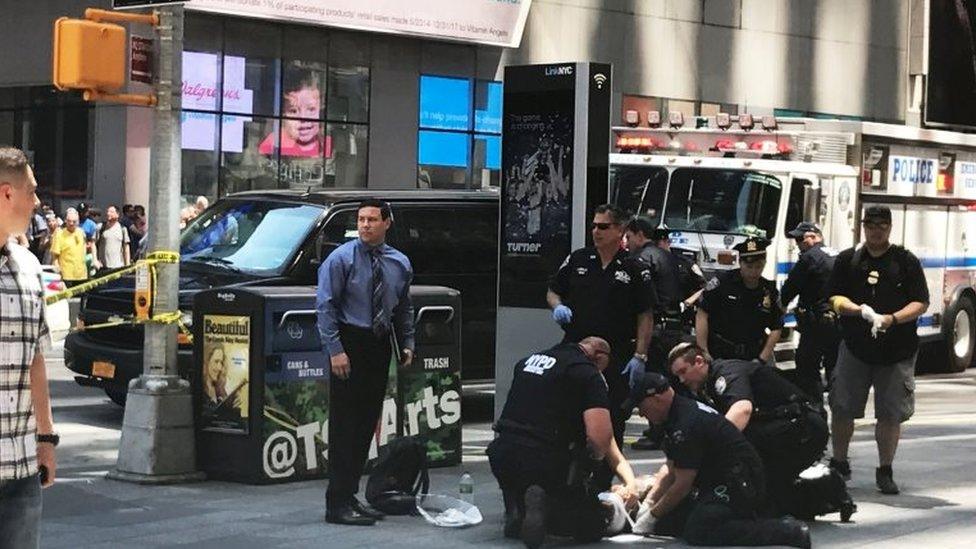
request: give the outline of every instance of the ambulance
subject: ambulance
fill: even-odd
[[[610,156],[610,200],[630,211],[647,216],[670,227],[673,245],[689,252],[706,273],[738,267],[734,246],[753,233],[772,239],[765,276],[782,284],[800,253],[786,233],[802,220],[815,220],[822,228],[826,244],[839,251],[861,242],[860,217],[866,207],[882,204],[892,209],[893,218],[891,241],[910,249],[922,262],[930,295],[930,306],[918,322],[918,332],[927,348],[947,361],[943,369],[956,372],[966,369],[973,362],[976,322],[976,135],[879,123],[833,120],[722,115],[685,120],[678,112],[661,121],[660,113],[628,111],[624,116],[629,125],[612,128],[615,150]],[[788,329],[777,349],[777,358],[789,357],[797,339]],[[787,316],[787,326],[792,326],[792,315]]]

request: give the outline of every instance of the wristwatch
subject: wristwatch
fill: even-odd
[[[639,359],[644,362],[648,361],[647,360],[647,354],[639,353],[634,353],[634,357]]]
[[[60,435],[53,433],[47,434],[38,434],[36,438],[38,443],[49,443],[56,447],[60,441]]]

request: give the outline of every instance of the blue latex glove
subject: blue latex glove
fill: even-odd
[[[628,378],[628,383],[631,388],[635,386],[637,382],[644,374],[646,370],[646,366],[644,361],[634,356],[626,365],[622,371],[623,375]]]
[[[569,324],[572,320],[572,310],[568,307],[564,305],[558,305],[553,309],[552,314],[553,319],[556,323],[560,325],[564,325]]]

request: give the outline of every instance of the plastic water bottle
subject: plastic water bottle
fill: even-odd
[[[474,485],[473,478],[466,470],[460,477],[459,486],[459,491],[460,499],[470,504],[474,505]]]

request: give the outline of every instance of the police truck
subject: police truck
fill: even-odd
[[[673,112],[663,121],[659,113],[628,111],[623,118],[630,124],[613,128],[615,152],[610,155],[610,199],[632,212],[648,216],[671,229],[672,245],[688,252],[706,273],[737,268],[738,257],[731,248],[751,234],[763,235],[772,240],[765,276],[782,284],[798,257],[799,249],[785,233],[803,219],[820,224],[827,245],[839,251],[860,242],[860,217],[866,206],[886,204],[893,213],[891,242],[905,246],[921,260],[931,298],[930,306],[918,322],[919,335],[929,350],[945,350],[945,369],[956,373],[972,365],[976,330],[976,135],[872,122],[720,114],[689,119]],[[777,357],[789,356],[796,338],[786,338],[777,348]]]

